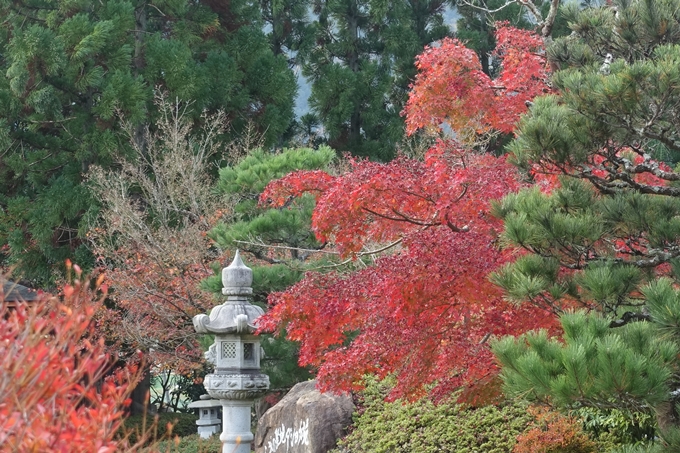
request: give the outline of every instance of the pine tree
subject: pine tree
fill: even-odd
[[[308,14],[309,4],[303,0],[261,0],[259,7],[274,54],[278,55],[282,54],[286,55],[290,62],[294,62],[296,53],[304,40],[308,40],[311,36],[309,27]]]
[[[311,255],[323,248],[311,231],[310,226],[314,201],[313,196],[292,200],[282,210],[259,206],[259,197],[269,182],[294,171],[327,169],[336,154],[329,147],[322,147],[316,151],[308,148],[291,149],[275,154],[259,149],[251,152],[235,165],[221,169],[217,188],[218,192],[237,201],[234,208],[236,221],[232,223],[220,223],[210,231],[209,236],[223,250],[238,249],[252,256],[264,266],[253,266],[254,278],[254,292],[256,300],[264,304],[268,293],[290,286],[300,278],[303,265]],[[216,280],[208,285],[216,285],[214,289],[217,293],[221,288],[221,281],[217,275]]]
[[[680,205],[679,172],[671,167],[680,155],[680,137],[676,126],[680,111],[680,2],[673,0],[612,1],[603,6],[581,10],[574,4],[563,10],[573,34],[556,40],[547,52],[554,65],[562,67],[552,79],[558,94],[536,99],[527,116],[520,123],[517,139],[510,146],[515,161],[538,185],[505,198],[494,210],[505,222],[503,241],[523,251],[516,262],[495,273],[492,279],[506,291],[506,297],[520,304],[531,303],[561,316],[563,337],[551,339],[544,331],[530,334],[518,339],[506,338],[493,346],[502,367],[506,387],[511,393],[565,407],[619,408],[656,414],[664,442],[661,451],[678,451],[678,409],[680,382],[677,377],[680,333]]]
[[[59,2],[38,0],[29,3],[1,1],[0,68],[5,77],[0,77],[0,189],[2,264],[16,266],[16,272],[38,285],[47,285],[54,277],[50,268],[68,258],[87,266],[92,260],[84,241],[86,220],[96,212],[96,201],[81,183],[91,164],[109,167],[114,153],[129,150],[126,137],[120,137],[120,116],[138,126],[138,140],[143,140],[142,124],[153,124],[152,88],[160,86],[173,98],[195,101],[196,122],[202,109],[226,111],[236,135],[251,121],[264,132],[268,143],[272,143],[287,129],[291,120],[295,80],[284,58],[272,55],[256,7],[246,2],[197,2],[179,1],[155,2],[122,0]]]

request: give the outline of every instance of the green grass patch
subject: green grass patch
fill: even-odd
[[[197,434],[193,434],[193,435],[167,440],[160,442],[151,449],[153,452],[166,453],[220,453],[222,448],[218,433],[207,439],[203,439]]]
[[[182,438],[193,435],[197,435],[196,415],[183,413],[162,413],[155,415],[136,415],[128,417],[124,420],[120,433],[121,437],[129,434],[129,440],[130,444],[136,444],[143,432],[147,431],[149,443],[165,439],[174,439],[176,436]]]

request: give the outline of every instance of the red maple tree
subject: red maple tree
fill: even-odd
[[[99,296],[77,280],[73,284],[64,286],[61,298],[46,297],[29,305],[21,303],[12,308],[0,299],[0,428],[0,443],[3,451],[30,452],[97,452],[132,451],[126,440],[116,438],[130,393],[139,379],[139,374],[134,368],[120,368],[113,373],[110,366],[115,360],[105,353],[104,340],[95,329],[97,311],[100,305]]]
[[[329,273],[309,272],[299,284],[270,297],[272,308],[259,323],[263,330],[285,329],[289,338],[301,342],[300,363],[317,367],[321,386],[326,389],[345,390],[359,387],[364,374],[371,373],[383,376],[396,372],[399,384],[393,395],[415,397],[430,384],[436,383],[435,395],[444,396],[460,385],[489,380],[495,374],[495,366],[486,342],[490,337],[518,333],[538,327],[553,326],[553,318],[549,313],[515,306],[503,300],[499,291],[486,278],[487,274],[510,259],[496,244],[496,233],[501,227],[498,220],[489,215],[490,201],[520,188],[515,170],[502,158],[455,149],[443,141],[429,151],[424,162],[403,158],[384,164],[358,160],[351,161],[351,171],[335,178],[318,172],[297,172],[271,184],[261,200],[279,205],[292,196],[305,192],[317,193],[317,207],[313,215],[313,229],[319,240],[332,242],[344,258],[357,260],[381,254],[375,252],[391,248],[395,252],[377,257],[372,265],[348,274],[339,270]]]
[[[517,173],[504,158],[470,151],[450,141],[439,140],[427,153],[423,162],[403,157],[386,164],[351,159],[349,172],[336,177],[320,172],[295,172],[269,185],[260,201],[284,208],[290,198],[309,192],[318,198],[311,225],[318,240],[332,244],[346,261],[357,263],[355,271],[308,272],[302,281],[287,290],[270,296],[271,309],[259,322],[263,331],[285,331],[289,339],[300,341],[300,364],[316,367],[322,389],[345,390],[360,387],[364,374],[396,375],[398,384],[392,396],[416,398],[429,390],[434,397],[443,397],[459,386],[487,384],[497,373],[488,345],[489,337],[517,334],[540,327],[555,328],[555,317],[547,311],[511,305],[487,279],[487,275],[513,257],[500,249],[496,236],[503,226],[489,214],[491,201],[521,188]],[[530,99],[549,90],[541,38],[532,33],[503,26],[498,29],[498,54],[504,63],[499,78],[493,81],[484,74],[474,53],[455,40],[444,40],[440,46],[428,47],[418,60],[419,73],[405,111],[408,132],[448,122],[455,131],[472,126],[476,134],[494,130],[509,133]]]
[[[418,72],[403,113],[406,118],[407,133],[411,134],[422,128],[440,129],[442,124],[448,124],[460,139],[472,134],[484,134],[493,131],[511,133],[520,115],[528,109],[526,103],[537,96],[551,92],[549,81],[550,72],[543,47],[543,39],[534,32],[514,28],[504,23],[498,23],[496,32],[497,46],[494,54],[501,63],[498,78],[492,79],[483,72],[481,64],[475,52],[465,47],[461,41],[447,38],[432,46],[428,46],[416,61]]]

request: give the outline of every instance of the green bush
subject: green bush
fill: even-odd
[[[639,412],[617,409],[599,409],[591,407],[583,407],[572,411],[573,415],[577,416],[582,420],[584,429],[594,438],[603,439],[610,438],[612,447],[626,444],[635,445],[645,445],[654,440],[657,428],[656,417],[650,412]]]
[[[355,417],[353,431],[340,442],[336,452],[367,453],[396,453],[400,452],[437,453],[510,453],[516,442],[516,436],[524,431],[532,420],[525,404],[513,403],[502,406],[489,406],[473,408],[453,403],[443,403],[436,405],[426,399],[411,403],[402,401],[386,402],[384,398],[387,390],[387,384],[371,381],[362,395],[362,403]]]
[[[203,439],[197,434],[173,440],[168,440],[160,442],[152,447],[152,452],[169,453],[221,453],[222,445],[219,439],[219,435],[214,435],[207,439]]]
[[[366,388],[359,396],[359,401],[350,433],[340,441],[334,453],[511,453],[516,446],[518,434],[536,436],[536,428],[543,425],[536,417],[537,409],[529,406],[524,402],[508,402],[504,405],[473,408],[466,405],[446,402],[435,405],[426,398],[412,403],[401,400],[389,402],[384,400],[392,387],[389,379],[380,382],[371,377],[366,380]],[[642,414],[628,414],[629,418],[617,411],[597,411],[593,409],[581,409],[570,413],[576,422],[567,433],[543,426],[546,435],[555,435],[552,441],[573,447],[575,443],[566,442],[575,435],[599,452],[613,452],[627,444],[638,443],[648,431],[650,420]],[[556,419],[566,418],[544,408],[538,411]]]
[[[135,415],[126,418],[121,428],[121,436],[129,435],[129,440],[131,444],[136,443],[141,433],[151,430],[149,441],[151,442],[168,438],[191,436],[197,434],[196,415],[183,413],[160,413],[156,415]],[[170,424],[172,427],[171,433],[168,433],[168,428]],[[154,430],[154,422],[156,427]]]

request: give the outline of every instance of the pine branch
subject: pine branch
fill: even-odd
[[[365,256],[369,256],[377,254],[385,251],[399,244],[403,241],[403,237],[402,237],[378,249],[358,253],[352,257],[349,258],[339,263],[325,266],[320,266],[313,269],[328,269],[340,267],[349,263],[355,259]]]
[[[620,319],[615,320],[611,321],[609,327],[614,328],[621,327],[631,322],[646,321],[651,321],[651,317],[648,313],[636,312],[625,312]]]

